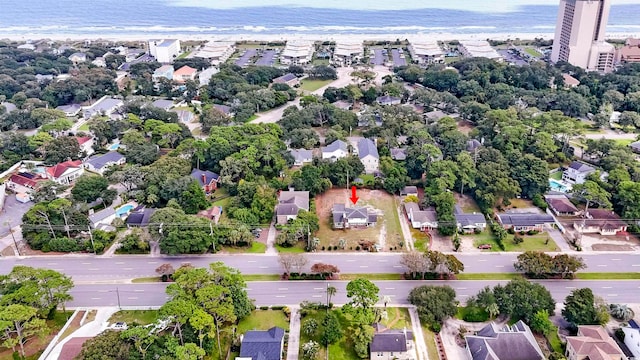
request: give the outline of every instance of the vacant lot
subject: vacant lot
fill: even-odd
[[[354,250],[360,240],[367,240],[381,245],[385,251],[395,248],[399,248],[399,244],[402,240],[401,230],[397,210],[398,205],[394,197],[384,191],[362,189],[357,192],[359,199],[356,206],[366,206],[376,210],[379,214],[377,225],[368,228],[340,230],[332,230],[332,223],[331,209],[334,204],[343,203],[349,206],[353,205],[349,199],[351,192],[346,189],[332,189],[316,197],[316,211],[319,218],[320,228],[316,236],[320,239],[320,248],[330,246],[337,246],[341,238],[346,241],[346,250]]]
[[[146,325],[152,323],[156,321],[158,316],[158,310],[122,310],[110,316],[109,323],[113,324],[117,322],[124,322],[130,325],[134,323],[141,325]]]
[[[267,330],[272,327],[277,326],[286,330],[289,330],[289,321],[282,310],[255,310],[247,317],[241,320],[238,326],[238,332],[242,334],[250,330]]]
[[[305,79],[301,81],[300,88],[307,91],[311,92],[317,90],[326,85],[332,82],[334,80],[313,80]]]

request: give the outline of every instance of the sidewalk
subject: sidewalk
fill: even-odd
[[[427,347],[425,342],[423,333],[422,328],[418,314],[415,306],[409,306],[408,311],[411,319],[413,335],[414,335],[414,341],[416,348],[417,358],[423,360],[429,360],[428,355]],[[437,358],[433,360],[438,360]]]
[[[276,230],[274,224],[274,222],[272,221],[269,228],[267,238],[267,248],[265,252],[265,255],[277,255],[278,253],[276,247],[275,249]]]
[[[290,328],[289,332],[288,343],[287,360],[298,360],[299,345],[300,337],[300,315],[298,306],[289,306],[291,311],[290,316]]]
[[[120,310],[116,307],[103,307],[98,309],[94,320],[84,325],[61,341],[59,342],[46,358],[46,360],[54,360],[58,359],[64,345],[71,339],[77,337],[95,337],[108,327],[108,319],[115,313]],[[88,312],[93,309],[87,309]]]

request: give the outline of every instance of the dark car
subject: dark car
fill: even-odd
[[[478,246],[478,249],[491,249],[492,247],[492,245],[490,244],[482,244]]]

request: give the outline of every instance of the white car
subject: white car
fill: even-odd
[[[116,330],[125,330],[129,328],[125,322],[116,322],[113,326],[112,324],[112,328]]]

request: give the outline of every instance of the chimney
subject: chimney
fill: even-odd
[[[208,185],[206,179],[206,174],[203,173],[201,176],[203,185],[206,185],[204,186]]]

